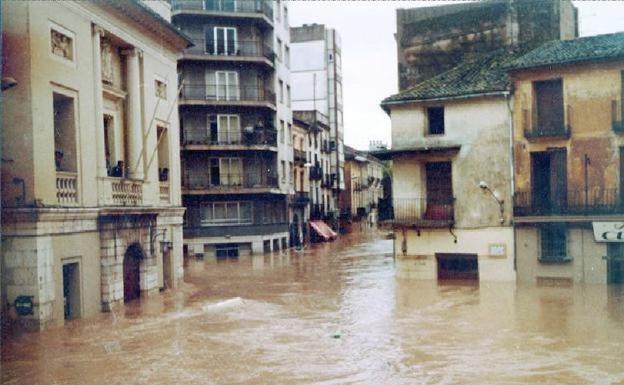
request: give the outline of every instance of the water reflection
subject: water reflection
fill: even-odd
[[[71,321],[67,326],[40,333],[12,333],[4,336],[2,347],[2,383],[189,383],[302,384],[525,383],[532,382],[565,383],[624,382],[624,289],[620,287],[591,286],[541,287],[496,283],[418,281],[401,277],[391,255],[392,243],[375,232],[354,235],[301,251],[220,261],[190,258],[187,262],[185,283],[181,288],[132,303],[116,313],[107,313],[91,319]]]

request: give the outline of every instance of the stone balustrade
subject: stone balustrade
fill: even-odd
[[[69,172],[64,172],[56,171],[56,191],[57,199],[59,204],[65,206],[74,206],[78,204],[77,179],[77,174]]]

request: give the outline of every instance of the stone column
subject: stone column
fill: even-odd
[[[104,29],[94,24],[92,27],[93,62],[94,78],[94,105],[96,145],[97,169],[97,177],[107,177],[105,147],[105,140],[103,98],[101,56],[101,39],[104,35]]]
[[[127,87],[128,97],[127,101],[128,143],[128,156],[127,165],[129,169],[129,177],[135,179],[144,179],[143,152],[143,139],[141,111],[141,94],[139,58],[142,53],[137,47],[123,51],[126,56],[127,82]]]

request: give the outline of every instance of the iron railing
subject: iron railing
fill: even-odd
[[[454,199],[451,197],[430,197],[426,198],[397,198],[393,199],[391,209],[393,213],[394,222],[397,223],[420,225],[433,225],[438,224],[443,226],[454,222]]]
[[[237,56],[258,57],[262,57],[267,59],[273,61],[275,57],[275,53],[271,47],[262,41],[258,40],[230,40],[232,41],[220,40],[191,39],[194,44],[194,46],[187,49],[185,52],[191,54],[196,54],[220,56]]]
[[[294,162],[301,163],[306,163],[307,159],[305,151],[295,149],[293,150],[294,156]]]
[[[263,86],[220,85],[214,84],[184,84],[181,91],[181,99],[188,100],[230,101],[267,102],[275,105],[275,93]]]
[[[309,193],[307,192],[295,192],[295,194],[292,201],[294,205],[299,206],[307,205],[310,201]]]
[[[242,173],[220,173],[218,178],[211,178],[207,176],[204,178],[185,178],[183,188],[189,190],[204,190],[221,189],[244,188],[278,188],[278,178],[274,175],[263,175],[254,178],[246,176]]]
[[[570,127],[566,125],[559,127],[534,127],[530,129],[525,130],[525,137],[528,139],[535,138],[548,137],[552,137],[569,138],[571,134]]]
[[[310,168],[310,180],[322,180],[323,176],[323,169],[318,165],[316,165]]]
[[[172,11],[189,10],[197,11],[201,10],[209,12],[242,13],[251,13],[262,14],[272,21],[273,19],[273,12],[272,1],[266,0],[231,0],[227,1],[219,0],[172,0]]]
[[[596,215],[618,213],[624,213],[624,205],[617,189],[606,189],[594,187],[595,188],[567,190],[564,194],[560,194],[548,197],[542,193],[529,191],[519,191],[515,193],[514,200],[514,215],[519,216],[571,215]]]
[[[254,145],[262,145],[277,146],[277,131],[270,129],[254,129],[253,131],[239,130],[228,130],[218,131],[216,137],[213,137],[207,134],[205,129],[203,129],[201,134],[185,132],[185,136],[183,144],[188,145],[198,144],[215,145],[245,145],[249,146]]]

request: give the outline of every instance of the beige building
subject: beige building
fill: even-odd
[[[70,319],[90,316],[163,288],[174,287],[183,275],[182,250],[182,215],[180,197],[179,134],[176,101],[178,91],[176,61],[178,55],[190,42],[162,18],[139,1],[81,2],[48,2],[12,1],[2,3],[3,61],[3,78],[13,78],[17,85],[3,92],[2,205],[2,317],[17,318],[27,326],[37,328]],[[166,14],[167,4],[162,4],[162,13]]]
[[[343,194],[340,200],[341,206],[341,217],[351,219],[363,220],[372,225],[377,223],[378,219],[378,203],[380,198],[383,198],[383,188],[382,183],[384,166],[381,161],[366,152],[356,150],[349,146],[345,146],[345,167],[346,189],[340,194]]]
[[[507,52],[499,52],[462,63],[450,70],[383,101],[382,106],[391,117],[392,129],[392,150],[374,152],[380,159],[392,159],[392,182],[396,257],[400,272],[421,279],[440,279],[451,278],[511,281],[515,279],[514,262],[514,246],[511,205],[511,161],[510,148],[511,120],[508,78],[502,65],[508,56]]]
[[[513,62],[511,71],[514,93],[514,129],[513,142],[515,182],[514,219],[516,225],[517,271],[519,280],[529,282],[546,280],[580,283],[624,283],[624,245],[621,230],[624,225],[624,144],[622,118],[624,91],[624,32],[547,43]]]
[[[310,148],[312,131],[316,130],[313,125],[309,123],[311,114],[307,114],[301,111],[293,111],[293,130],[292,134],[294,167],[293,174],[295,192],[290,203],[291,209],[289,214],[291,230],[291,245],[296,247],[309,240],[309,231],[308,222],[310,218],[310,169],[312,164],[309,160],[309,152]]]

